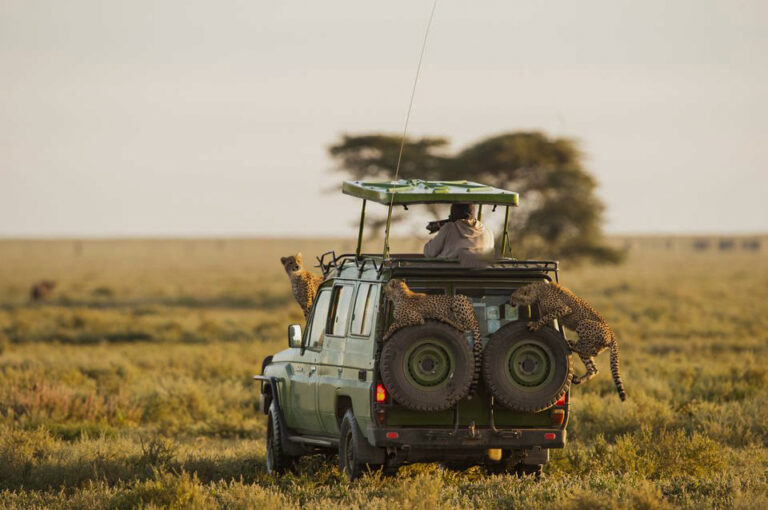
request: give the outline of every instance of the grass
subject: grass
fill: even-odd
[[[349,251],[351,242],[268,240],[161,241],[2,241],[0,250],[0,508],[134,508],[138,507],[317,508],[502,508],[517,507],[578,508],[768,508],[768,260],[763,253],[694,253],[681,250],[632,251],[626,263],[617,267],[565,266],[562,281],[602,311],[619,335],[628,402],[620,403],[609,376],[607,354],[599,357],[600,376],[572,392],[573,408],[567,448],[555,453],[542,481],[485,475],[476,468],[458,474],[432,465],[407,466],[393,479],[370,475],[352,485],[341,479],[333,459],[317,456],[304,459],[296,473],[277,478],[264,473],[265,418],[254,410],[258,395],[250,376],[258,371],[263,357],[284,347],[286,323],[301,321],[301,312],[293,302],[278,257],[302,249],[309,260],[325,248]],[[28,303],[28,286],[45,277],[60,282],[50,302]]]

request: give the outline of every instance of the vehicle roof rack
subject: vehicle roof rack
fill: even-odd
[[[434,258],[427,258],[420,254],[405,253],[401,254],[392,254],[384,260],[380,254],[363,254],[359,255],[350,253],[342,254],[337,256],[334,252],[328,252],[322,256],[321,268],[325,277],[331,269],[337,269],[338,275],[349,264],[354,264],[361,275],[367,263],[380,274],[386,268],[398,273],[405,274],[411,271],[421,274],[428,272],[434,274],[456,271],[467,271],[483,273],[513,272],[519,274],[528,274],[541,273],[554,275],[554,281],[559,281],[559,262],[551,260],[522,260],[507,258],[496,259],[487,265],[480,267],[471,267],[463,266],[458,259]],[[324,260],[330,255],[330,260]]]

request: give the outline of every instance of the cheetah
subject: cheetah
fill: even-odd
[[[585,301],[566,288],[556,283],[536,282],[522,287],[513,292],[509,301],[512,306],[529,305],[538,303],[541,314],[540,320],[529,323],[529,329],[535,331],[555,319],[578,334],[578,342],[569,342],[572,351],[579,355],[587,370],[584,376],[573,375],[573,385],[588,381],[599,372],[592,359],[605,349],[610,349],[611,372],[621,400],[626,400],[626,394],[619,370],[619,347],[614,333],[599,313]]]
[[[383,336],[383,340],[387,340],[395,331],[404,327],[424,324],[426,319],[434,319],[445,323],[462,332],[471,331],[473,335],[473,354],[475,362],[475,368],[471,391],[476,388],[481,368],[482,361],[481,357],[482,349],[481,332],[472,302],[466,295],[429,295],[411,291],[402,279],[391,279],[383,288],[385,294],[392,302],[394,306],[394,320]]]
[[[291,281],[292,291],[293,295],[303,312],[306,321],[311,309],[317,290],[324,278],[303,268],[303,258],[301,253],[286,257],[281,257],[281,262]]]
[[[30,291],[30,299],[33,301],[42,301],[48,299],[53,293],[54,289],[57,285],[55,281],[47,280],[43,280],[38,282],[31,286]]]

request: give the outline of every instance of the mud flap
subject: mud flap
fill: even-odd
[[[372,446],[364,433],[363,435],[361,430],[360,432],[358,441],[358,453],[361,461],[370,464],[381,465],[385,463],[386,457],[386,449]]]
[[[527,465],[543,465],[549,463],[549,449],[539,447],[535,447],[529,450],[525,450],[521,463]]]

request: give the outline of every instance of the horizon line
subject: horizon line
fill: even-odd
[[[68,234],[56,235],[25,235],[17,236],[0,234],[0,242],[23,241],[151,241],[174,240],[180,241],[189,240],[258,240],[273,241],[303,239],[312,240],[355,240],[357,236],[325,235],[272,235],[244,234],[224,234],[220,235],[212,234],[137,234],[115,235],[72,235]],[[605,239],[635,237],[658,238],[731,237],[768,237],[768,230],[764,231],[730,231],[692,232],[688,231],[672,232],[640,232],[606,233]],[[403,239],[412,236],[402,236]]]

